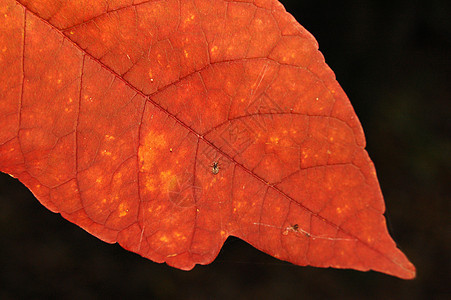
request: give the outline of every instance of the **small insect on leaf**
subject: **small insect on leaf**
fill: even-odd
[[[212,168],[212,173],[215,175],[219,173],[219,164],[216,160],[215,162],[213,162],[211,166]]]

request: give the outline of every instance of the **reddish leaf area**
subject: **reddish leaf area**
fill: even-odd
[[[214,260],[228,236],[235,235],[274,257],[300,265],[375,270],[403,278],[414,278],[415,269],[389,236],[383,214],[385,209],[374,167],[366,151],[363,131],[350,103],[318,49],[316,40],[287,13],[279,2],[274,0],[234,1],[214,0],[90,1],[0,0],[0,169],[22,181],[43,205],[108,243],[115,243],[154,261],[189,271],[196,264],[207,264]]]

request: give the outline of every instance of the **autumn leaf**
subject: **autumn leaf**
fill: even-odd
[[[213,261],[228,236],[236,236],[274,257],[300,265],[379,271],[403,278],[414,278],[415,269],[389,236],[383,215],[385,208],[374,167],[366,151],[363,131],[350,103],[318,49],[317,41],[275,0],[248,1],[196,0],[188,1],[25,1],[0,0],[0,79],[0,170],[17,178],[28,187],[42,204],[106,242],[116,243],[151,260],[186,270]]]

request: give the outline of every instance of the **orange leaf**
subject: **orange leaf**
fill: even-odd
[[[228,236],[237,236],[274,257],[300,265],[375,270],[403,278],[414,278],[415,269],[389,236],[383,215],[385,208],[373,165],[366,152],[363,131],[350,103],[318,49],[315,39],[287,13],[279,2],[272,0],[246,1],[201,0],[187,1],[74,1],[54,2],[43,0],[27,1],[0,0],[0,66],[2,70],[0,88],[0,170],[16,177],[28,187],[42,204],[106,242],[117,242],[127,249],[155,261],[186,270],[213,261]]]

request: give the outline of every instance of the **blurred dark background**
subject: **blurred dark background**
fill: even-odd
[[[368,151],[376,166],[387,209],[386,214],[392,235],[402,250],[417,267],[418,275],[415,280],[406,281],[378,273],[291,266],[259,252],[238,239],[229,239],[215,262],[207,266],[197,266],[193,271],[185,272],[146,260],[117,246],[104,243],[44,208],[23,185],[5,174],[0,175],[0,298],[44,297],[57,296],[82,299],[106,297],[153,298],[276,298],[281,299],[362,298],[385,299],[451,299],[450,265],[451,241],[450,213],[451,155],[451,2],[443,0],[412,1],[290,1],[281,1],[301,24],[315,36],[326,59],[351,101],[366,133]]]

